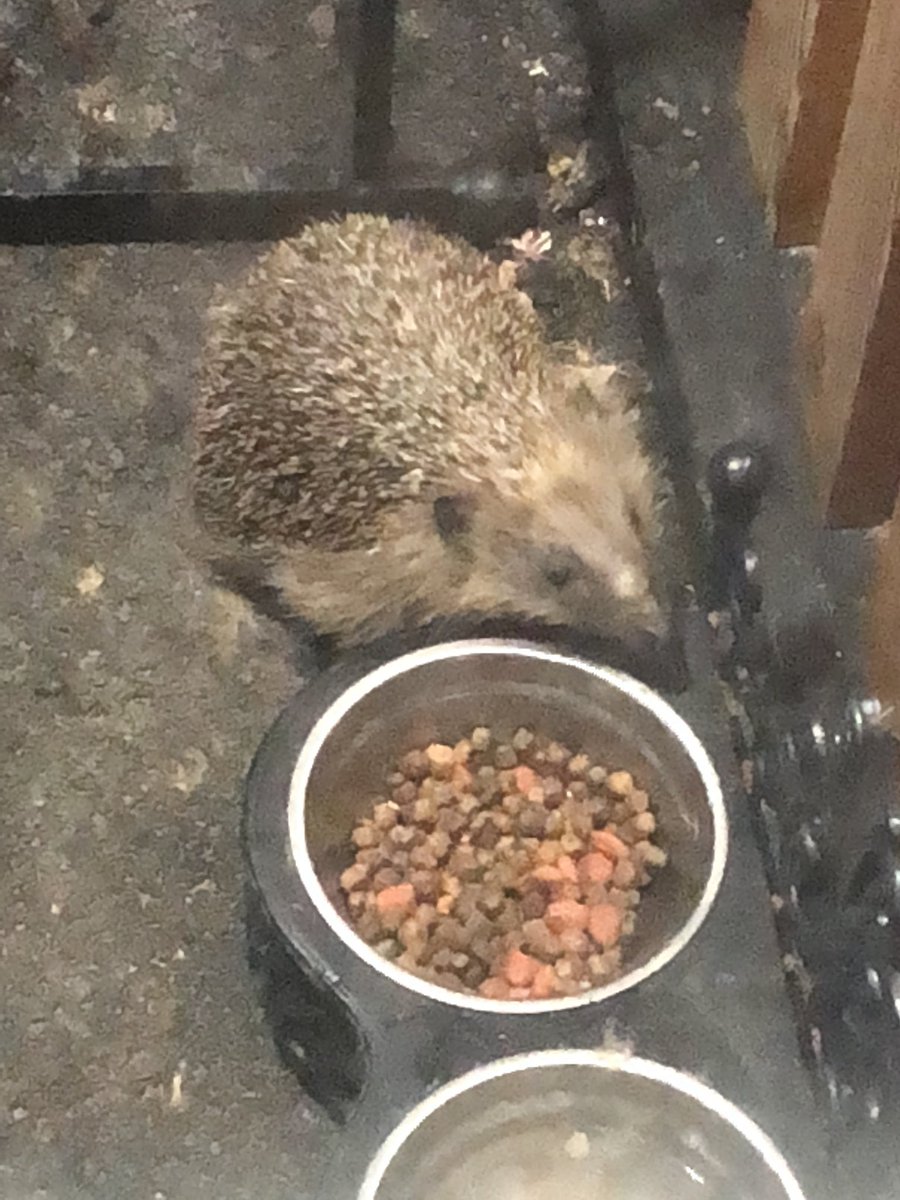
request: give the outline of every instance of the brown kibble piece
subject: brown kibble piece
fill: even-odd
[[[381,840],[382,834],[371,821],[366,821],[358,826],[353,832],[352,839],[355,845],[361,849],[367,849],[377,846]]]
[[[634,881],[636,876],[635,868],[630,859],[626,858],[617,861],[612,877],[612,881],[616,888],[626,889],[630,888]]]
[[[340,877],[340,886],[346,892],[352,892],[360,887],[367,881],[369,874],[368,870],[363,864],[355,863],[344,871]]]
[[[420,750],[413,750],[404,756],[400,764],[400,770],[407,779],[417,782],[423,780],[429,774],[430,764],[426,753]]]
[[[528,920],[543,917],[546,911],[548,900],[541,888],[532,888],[521,898],[520,909],[523,919]]]
[[[470,792],[474,784],[474,778],[471,772],[466,765],[458,762],[453,765],[451,777],[454,791],[457,796],[465,792]]]
[[[430,844],[428,839],[420,846],[414,846],[409,853],[409,863],[413,868],[425,870],[431,870],[437,867],[439,860]]]
[[[410,780],[408,780],[394,790],[393,795],[393,799],[396,804],[404,809],[415,802],[419,793],[416,783]]]
[[[648,849],[644,852],[643,861],[646,866],[653,867],[663,867],[668,861],[668,855],[666,851],[660,847],[648,842]]]
[[[404,848],[409,847],[418,840],[418,831],[412,827],[404,825],[403,826],[397,825],[387,835],[388,841],[395,846]]]
[[[491,741],[491,730],[487,727],[481,726],[476,728],[472,731],[471,738],[471,743],[473,750],[480,753],[487,750]]]
[[[561,781],[555,775],[544,778],[543,782],[544,804],[549,808],[556,808],[562,803],[565,797],[565,789]]]
[[[524,805],[518,816],[518,828],[521,835],[525,838],[541,838],[545,832],[548,816],[546,809],[541,805],[531,803]]]
[[[586,933],[581,928],[565,928],[559,932],[559,939],[562,948],[567,955],[572,955],[583,957],[588,953],[589,945]]]
[[[448,778],[452,772],[455,760],[452,746],[440,743],[433,743],[426,748],[425,754],[428,760],[430,771],[437,778]]]
[[[435,870],[419,870],[411,873],[409,880],[414,888],[417,900],[421,902],[434,902],[440,893],[438,876]]]
[[[412,816],[413,820],[418,824],[423,825],[432,825],[436,821],[438,814],[438,806],[433,796],[417,799],[412,806],[413,811]]]
[[[630,795],[634,787],[634,781],[632,775],[626,771],[615,771],[608,775],[606,781],[606,787],[613,795],[624,798]]]
[[[404,882],[403,877],[400,871],[393,867],[383,867],[375,873],[372,882],[375,891],[379,892]]]
[[[448,835],[452,838],[459,834],[467,825],[466,817],[455,808],[446,807],[440,810],[437,819],[437,829]]]
[[[453,758],[457,764],[466,764],[471,756],[473,747],[470,740],[463,738],[454,745],[453,750]]]
[[[515,733],[511,741],[513,748],[520,753],[526,751],[534,742],[535,738],[533,733],[527,727],[521,727]]]
[[[635,788],[628,798],[628,805],[632,812],[637,813],[648,811],[649,806],[649,798],[646,792]]]
[[[645,837],[656,830],[656,820],[654,814],[648,811],[636,813],[631,822],[634,829],[641,837]]]
[[[496,767],[502,771],[510,770],[516,767],[518,762],[518,758],[515,750],[509,745],[502,745],[495,750],[494,761]]]
[[[548,959],[556,959],[561,953],[561,946],[558,938],[548,927],[544,919],[535,919],[525,922],[522,927],[523,944],[530,953]]]
[[[570,855],[583,852],[585,845],[585,840],[573,832],[565,832],[560,839],[560,843],[565,855]]]
[[[570,776],[577,779],[584,777],[587,773],[590,767],[590,761],[587,755],[582,754],[573,756],[569,761],[567,768]]]
[[[384,803],[376,804],[373,810],[373,820],[375,825],[379,830],[386,831],[390,830],[397,823],[399,816],[397,803],[389,802]]]
[[[501,835],[500,831],[494,821],[486,820],[472,835],[473,844],[483,849],[492,850],[496,845]]]

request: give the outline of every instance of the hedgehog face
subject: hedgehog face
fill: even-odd
[[[480,592],[481,603],[477,607],[521,613],[555,623],[623,636],[637,629],[662,633],[661,612],[652,591],[645,548],[634,531],[628,515],[624,514],[621,529],[608,513],[597,519],[588,519],[582,506],[563,505],[535,512],[526,505],[506,508],[509,521],[500,527],[491,521],[491,513],[480,511],[473,524],[470,590]]]
[[[663,620],[653,592],[653,548],[658,536],[655,479],[629,419],[617,415],[595,422],[580,422],[575,430],[544,431],[519,476],[501,491],[494,485],[479,495],[467,540],[472,557],[470,588],[484,606],[535,616],[545,620],[620,635],[640,630],[662,633]]]

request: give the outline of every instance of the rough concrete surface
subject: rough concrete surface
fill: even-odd
[[[460,169],[504,168],[514,174],[526,175],[541,169],[533,99],[535,87],[549,72],[543,57],[565,47],[565,27],[553,5],[543,0],[502,0],[486,5],[480,0],[464,0],[450,5],[437,0],[399,0],[394,71],[393,123],[395,134],[394,169],[439,178]]]
[[[98,170],[162,168],[161,182],[205,190],[250,190],[273,185],[327,188],[341,184],[349,169],[353,110],[351,70],[337,4],[306,0],[222,0],[214,4],[188,0],[0,0],[0,191],[59,190],[71,187],[83,167]],[[340,0],[340,13],[352,7],[352,0]]]
[[[255,745],[293,685],[283,647],[272,630],[256,628],[244,610],[209,589],[195,559],[186,485],[185,408],[200,331],[199,316],[212,284],[248,258],[248,248],[204,250],[160,246],[0,251],[3,282],[0,345],[0,499],[3,578],[0,618],[0,768],[0,1194],[7,1200],[184,1200],[303,1197],[328,1130],[275,1059],[244,959],[237,789]]]

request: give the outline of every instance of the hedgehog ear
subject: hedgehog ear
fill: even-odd
[[[437,497],[433,503],[433,515],[436,529],[443,541],[452,541],[465,535],[470,531],[476,507],[475,497],[470,493],[462,493],[455,495]]]

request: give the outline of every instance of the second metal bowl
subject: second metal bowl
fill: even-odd
[[[749,1117],[717,1092],[688,1075],[648,1059],[584,1051],[547,1051],[500,1060],[451,1082],[412,1110],[389,1136],[367,1172],[358,1200],[557,1200],[761,1200],[804,1200],[800,1185],[770,1139]]]

